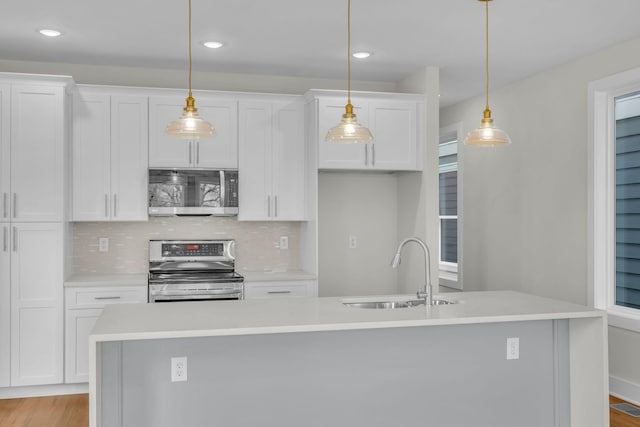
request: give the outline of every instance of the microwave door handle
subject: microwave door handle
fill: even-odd
[[[226,193],[226,186],[225,171],[221,169],[220,174],[220,198],[222,206],[225,207],[227,206]]]
[[[199,140],[196,140],[195,145],[196,143],[196,165],[199,165],[200,161],[199,160]]]

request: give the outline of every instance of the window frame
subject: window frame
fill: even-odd
[[[617,74],[589,83],[588,92],[589,123],[588,154],[588,232],[587,259],[588,301],[593,307],[607,311],[609,325],[640,332],[640,310],[616,305],[615,293],[616,279],[616,252],[615,159],[615,98],[640,91],[640,68]]]
[[[463,260],[462,242],[463,228],[463,201],[462,197],[463,157],[462,143],[463,137],[463,126],[462,121],[454,124],[440,128],[439,139],[439,144],[448,141],[456,140],[457,148],[457,159],[456,163],[457,177],[457,245],[458,251],[457,255],[458,263],[453,263],[440,261],[441,235],[439,231],[438,239],[439,279],[439,284],[442,286],[459,290],[463,290],[463,269],[461,268]],[[438,215],[439,228],[437,229],[440,231],[442,216]],[[438,178],[441,172],[439,166]]]

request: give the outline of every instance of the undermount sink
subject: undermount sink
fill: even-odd
[[[421,306],[425,305],[425,301],[421,299],[414,299],[416,300],[393,301],[378,301],[356,302],[344,302],[343,304],[348,307],[371,309],[388,309],[407,308]],[[432,305],[444,305],[455,304],[455,301],[437,299],[432,300]]]

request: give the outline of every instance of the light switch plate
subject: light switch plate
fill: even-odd
[[[509,337],[511,338],[507,338],[507,350],[506,359],[508,360],[512,360],[519,359],[519,337]]]

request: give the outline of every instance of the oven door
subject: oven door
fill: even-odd
[[[236,300],[243,299],[244,289],[243,282],[226,284],[216,283],[212,284],[200,283],[190,283],[178,284],[174,283],[168,284],[149,284],[149,303],[167,302],[188,301],[221,300]]]

